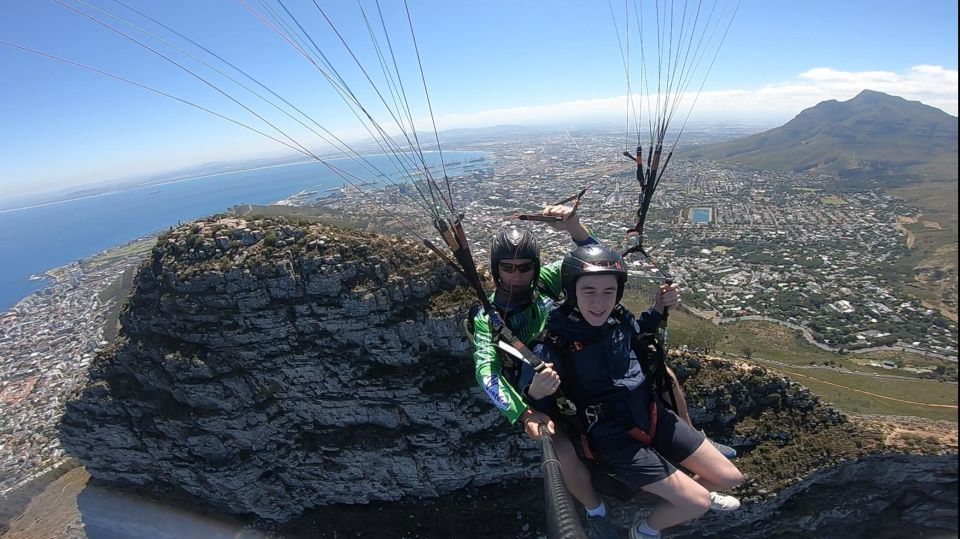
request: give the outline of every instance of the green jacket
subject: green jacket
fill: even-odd
[[[512,368],[505,368],[504,359],[496,347],[487,314],[481,310],[473,319],[474,333],[474,363],[477,382],[494,404],[511,423],[515,423],[529,406],[516,387],[519,376],[519,364]],[[554,304],[554,298],[559,298],[562,294],[561,276],[560,272],[561,260],[541,267],[538,288],[530,305],[521,310],[508,314],[508,325],[518,339],[527,344],[543,331],[549,314]],[[494,298],[492,293],[490,297],[491,303]]]

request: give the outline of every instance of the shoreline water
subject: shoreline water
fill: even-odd
[[[304,191],[341,188],[346,182],[317,161],[299,161],[292,163],[279,163],[187,177],[169,177],[163,182],[145,182],[99,193],[12,209],[0,210],[0,249],[14,254],[0,269],[0,312],[8,311],[28,296],[53,284],[45,275],[48,271],[148,234],[155,234],[179,223],[223,212],[237,204],[272,205]],[[470,159],[490,159],[488,152],[459,151],[444,153],[445,160],[465,162]],[[361,165],[346,158],[339,158],[337,168],[357,177],[369,176]],[[389,169],[388,156],[363,156],[385,171]],[[430,166],[439,166],[439,154],[426,152],[425,156]]]

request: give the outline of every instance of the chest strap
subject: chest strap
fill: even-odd
[[[572,431],[579,434],[580,447],[584,457],[590,460],[596,460],[590,446],[587,434],[592,426],[603,418],[605,414],[603,402],[586,406],[579,388],[577,372],[572,359],[573,353],[580,351],[596,340],[567,342],[564,338],[550,331],[543,331],[541,338],[555,347],[560,353],[564,375],[561,381],[561,388],[555,393],[558,410],[565,418],[565,422]],[[658,418],[658,409],[655,395],[651,395],[651,401],[649,407],[649,430],[645,431],[635,424],[629,414],[620,420],[624,428],[631,437],[644,445],[651,446],[656,433]],[[656,391],[649,375],[643,384],[652,392]],[[643,348],[634,350],[642,367],[644,362],[638,355],[648,351]],[[572,401],[564,396],[563,390],[572,397]],[[639,344],[635,336],[633,345]]]

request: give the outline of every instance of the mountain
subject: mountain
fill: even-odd
[[[537,537],[544,523],[542,488],[535,476],[540,454],[535,444],[507,425],[476,384],[469,347],[459,325],[473,299],[456,275],[416,243],[307,221],[249,216],[245,218],[209,218],[165,232],[141,268],[124,311],[119,338],[92,361],[88,380],[71,397],[60,427],[61,443],[101,485],[136,486],[164,500],[189,499],[191,504],[275,522],[299,523],[310,531],[289,536],[452,536]],[[901,481],[904,462],[885,434],[844,414],[804,387],[762,367],[705,357],[701,352],[676,351],[670,363],[684,385],[691,418],[713,438],[733,445],[742,453],[736,463],[751,479],[735,491],[751,508],[737,516],[686,526],[689,535],[755,538],[797,536],[798,531],[828,538],[838,521],[880,524],[899,534],[955,533],[956,457],[919,456],[909,481]],[[626,526],[636,506],[612,505],[619,525]],[[827,472],[827,468],[872,457],[851,471]],[[944,518],[919,521],[914,516],[927,510],[941,512]],[[792,488],[787,502],[775,495],[808,479],[807,487]],[[513,498],[509,485],[521,481],[520,498]],[[90,508],[84,522],[111,520],[94,516]]]
[[[957,118],[931,106],[870,90],[864,90],[850,101],[829,100],[803,111],[785,125],[742,139],[692,149],[688,156],[737,163],[760,169],[815,173],[851,177],[870,176],[895,180],[914,179],[957,180],[958,125]]]

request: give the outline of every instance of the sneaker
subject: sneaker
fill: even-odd
[[[618,536],[617,531],[613,525],[608,515],[600,517],[588,517],[587,536],[590,539],[617,539]]]
[[[728,459],[736,458],[738,452],[733,448],[729,446],[719,443],[713,440],[708,438],[710,442],[722,455]]]
[[[741,505],[739,500],[735,497],[715,492],[710,492],[711,505],[710,509],[716,511],[732,511],[738,509]]]
[[[636,525],[631,526],[629,533],[629,539],[661,539],[661,535],[658,531],[656,534],[649,534],[641,532],[638,528],[638,524],[634,524]]]

